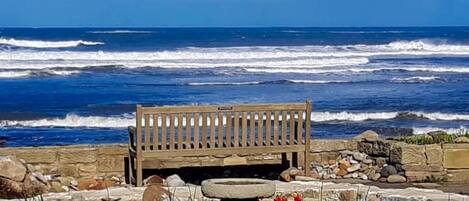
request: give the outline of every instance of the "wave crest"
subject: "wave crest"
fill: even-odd
[[[0,38],[0,45],[5,45],[18,47],[39,48],[61,48],[74,47],[82,45],[102,45],[105,43],[99,42],[95,42],[79,40],[65,41],[53,41],[31,40],[24,40],[10,39]]]

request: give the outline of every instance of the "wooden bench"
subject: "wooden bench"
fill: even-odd
[[[143,107],[137,104],[136,115],[136,127],[129,127],[129,166],[128,171],[129,181],[138,186],[142,186],[142,163],[159,158],[222,155],[249,154],[262,154],[266,153],[277,154],[293,153],[296,158],[300,152],[305,154],[302,165],[307,175],[310,171],[310,162],[309,155],[311,128],[311,102],[307,101],[303,103],[271,104],[236,105],[228,106],[200,106],[166,107]]]

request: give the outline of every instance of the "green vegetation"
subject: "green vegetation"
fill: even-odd
[[[439,131],[431,132],[427,134],[423,135],[417,135],[401,137],[393,140],[395,140],[403,142],[410,144],[415,144],[420,145],[431,144],[450,143],[454,143],[455,139],[462,136],[464,137],[468,137],[469,139],[469,131],[465,130],[454,134],[449,134],[443,131]]]

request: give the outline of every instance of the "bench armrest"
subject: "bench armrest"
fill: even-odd
[[[136,153],[136,143],[135,145],[136,137],[136,128],[134,126],[130,126],[128,127],[129,141],[129,151],[133,153]]]

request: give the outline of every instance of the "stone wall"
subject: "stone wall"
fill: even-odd
[[[127,146],[115,144],[116,145],[106,145],[90,146],[86,145],[80,146],[58,146],[36,147],[2,148],[0,148],[0,156],[10,155],[14,155],[18,158],[24,160],[36,170],[49,175],[54,175],[54,174],[79,178],[110,177],[115,176],[122,177],[124,170],[124,157],[128,154]]]
[[[394,165],[399,171],[404,173],[408,181],[412,182],[419,181],[438,181],[469,182],[469,144],[451,144],[413,145],[400,142],[383,140],[371,141],[341,140],[312,140],[310,156],[314,164],[329,164],[333,161],[340,160],[342,150],[357,151],[368,154],[377,163],[385,163]],[[127,146],[122,144],[110,144],[108,145],[94,145],[34,147],[0,148],[0,156],[15,155],[45,174],[55,174],[80,178],[109,177],[116,176],[121,178],[124,174],[124,159],[127,155]],[[261,155],[186,157],[163,159],[144,164],[144,166],[159,168],[176,168],[184,166],[217,166],[240,165],[275,164],[281,164],[281,155],[276,155],[259,154]]]
[[[460,182],[469,182],[469,144],[441,144],[419,145],[408,144],[401,142],[381,140],[373,142],[358,142],[358,150],[375,158],[380,158],[394,165],[400,171],[404,172],[408,181],[413,182],[420,182],[424,181],[433,182],[443,181]]]
[[[110,177],[114,176],[121,177],[124,175],[125,162],[124,160],[128,152],[127,145],[119,144],[110,144],[106,145],[88,145],[66,146],[29,147],[7,148],[0,148],[0,156],[10,155],[14,155],[18,158],[22,159],[39,171],[47,175],[58,175],[79,178]],[[227,156],[223,155],[199,157],[180,157],[155,160],[144,164],[144,167],[164,168],[168,168],[207,166],[249,165],[266,164],[281,164],[281,155],[271,155],[261,154],[259,155]],[[311,157],[314,162],[319,163],[334,160],[340,155],[339,152],[345,150],[356,150],[356,142],[348,140],[314,140],[311,144]]]

